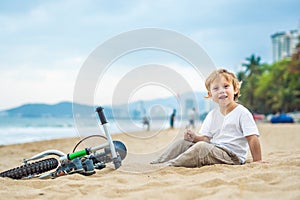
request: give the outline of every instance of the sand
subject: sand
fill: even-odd
[[[41,180],[37,179],[23,180],[14,180],[7,178],[0,178],[0,199],[126,199],[296,199],[300,199],[300,124],[262,124],[258,124],[261,135],[260,139],[262,147],[264,160],[269,163],[253,163],[250,156],[245,165],[236,166],[226,165],[215,165],[198,168],[166,167],[161,165],[155,166],[147,164],[158,151],[162,149],[176,137],[180,137],[181,130],[168,130],[157,132],[134,133],[129,136],[124,134],[114,135],[114,139],[122,140],[128,148],[128,157],[124,160],[123,165],[120,169],[116,170],[110,165],[93,175],[88,177],[77,174],[62,177],[55,179]],[[66,152],[71,152],[79,138],[74,138],[4,146],[0,147],[2,158],[0,164],[0,172],[19,165],[23,158],[28,158],[41,151],[49,149],[56,149]]]

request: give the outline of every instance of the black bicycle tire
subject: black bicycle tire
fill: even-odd
[[[34,175],[37,175],[48,171],[54,169],[58,166],[58,162],[57,159],[53,158],[50,158],[46,159],[31,163],[20,166],[6,171],[0,173],[0,177],[8,177],[14,179],[20,179]]]

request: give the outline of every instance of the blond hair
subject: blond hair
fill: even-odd
[[[237,78],[234,73],[230,72],[225,69],[218,69],[214,71],[208,76],[208,77],[205,82],[205,85],[208,92],[210,92],[210,87],[213,81],[217,78],[221,77],[221,76],[225,78],[228,82],[232,83],[233,87],[234,87],[234,91],[238,90],[236,91],[238,92],[234,94],[234,101],[237,101],[239,96],[240,96],[240,87],[241,83]],[[206,96],[206,98],[209,98],[209,96]]]

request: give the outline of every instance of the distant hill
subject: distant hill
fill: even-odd
[[[23,117],[72,117],[73,115],[72,106],[74,105],[70,102],[59,102],[61,103],[53,104],[54,105],[46,104],[25,104],[18,107],[2,111],[1,114],[2,116]],[[76,105],[88,108],[92,108],[94,107],[83,105],[78,104]]]
[[[83,117],[87,115],[95,115],[95,110],[94,106],[83,105],[70,102],[61,102],[56,104],[25,104],[18,107],[6,110],[0,111],[0,116],[21,117],[35,118],[46,117],[73,117],[73,106],[76,106],[76,111],[78,111]],[[167,113],[174,109],[178,109],[178,100],[174,97],[168,97],[166,98],[140,101],[134,102],[130,104],[117,105],[112,108],[108,106],[103,106],[107,118],[128,118],[129,116],[134,118],[138,118],[142,117],[144,110],[148,110],[153,107],[158,105],[167,109]],[[180,96],[181,101],[185,103],[183,116],[187,113],[187,110],[197,104],[191,100],[193,95],[192,93],[187,93]],[[204,99],[205,93],[195,93],[196,98],[198,103],[199,114],[204,113],[207,106]],[[160,117],[159,112],[155,112],[155,108],[153,112],[151,113],[152,117]]]

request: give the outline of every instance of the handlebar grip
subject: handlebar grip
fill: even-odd
[[[103,112],[104,108],[102,107],[98,107],[96,108],[96,112],[97,112],[101,122],[101,124],[105,124],[108,123],[104,114],[104,110]]]

